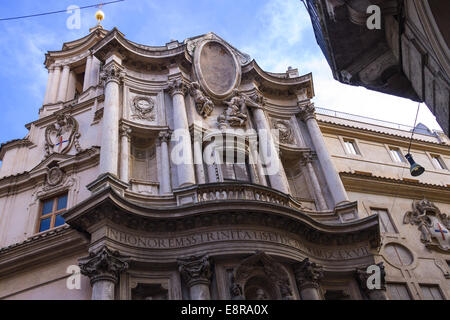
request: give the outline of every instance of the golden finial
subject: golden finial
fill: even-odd
[[[105,15],[103,11],[101,9],[103,5],[104,4],[100,4],[98,7],[99,9],[95,14],[95,18],[97,19],[99,27],[101,25],[101,21],[104,20]]]

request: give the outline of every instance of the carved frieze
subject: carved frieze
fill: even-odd
[[[196,107],[197,112],[204,118],[206,118],[212,114],[214,107],[214,103],[203,93],[198,82],[192,82],[189,88],[189,92],[192,97],[193,97]]]
[[[153,122],[156,120],[155,102],[153,98],[148,96],[136,96],[132,101],[131,105],[131,109],[132,113],[131,118],[133,120],[143,120]]]
[[[445,252],[450,252],[450,235],[449,231],[450,227],[450,220],[447,215],[440,212],[439,208],[429,201],[425,199],[418,201],[414,201],[412,205],[412,211],[407,212],[404,217],[403,224],[409,224],[416,225],[421,233],[421,240],[428,248],[441,250]]]
[[[75,118],[68,114],[61,113],[57,115],[56,123],[50,125],[46,128],[45,133],[45,138],[46,142],[45,144],[46,156],[49,156],[54,153],[65,154],[70,151],[71,148],[74,144],[77,152],[81,152],[82,150],[79,143],[79,138],[81,135],[78,131],[79,127],[78,123]]]

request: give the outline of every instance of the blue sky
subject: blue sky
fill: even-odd
[[[274,72],[283,72],[290,66],[299,69],[300,74],[313,73],[316,96],[314,100],[317,106],[410,125],[414,123],[417,104],[411,101],[341,84],[333,79],[329,68],[315,40],[309,17],[300,0],[127,0],[123,2],[103,7],[106,16],[103,25],[107,30],[115,26],[125,34],[128,39],[147,45],[163,45],[173,39],[179,40],[213,31],[234,46],[252,56],[264,70]],[[0,21],[0,97],[1,105],[0,128],[0,143],[27,135],[25,124],[37,119],[38,111],[42,104],[48,74],[43,64],[45,51],[61,49],[63,43],[83,37],[96,22],[94,18],[95,8],[82,10],[81,29],[69,30],[66,25],[69,14],[65,13],[14,21]],[[10,17],[64,9],[71,5],[85,6],[96,3],[100,0],[18,0],[14,1],[0,0],[0,18]],[[434,129],[440,129],[426,106],[422,105],[419,120]]]

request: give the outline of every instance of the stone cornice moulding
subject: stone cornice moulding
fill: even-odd
[[[450,203],[450,187],[429,184],[402,180],[384,177],[372,176],[361,174],[346,172],[341,172],[340,176],[346,190],[354,192],[385,195],[393,197],[402,197],[410,199],[421,199],[425,197],[431,201],[447,203]]]
[[[34,268],[40,264],[47,263],[53,259],[60,259],[65,256],[73,254],[78,251],[84,250],[88,250],[89,241],[80,233],[67,225],[59,228],[35,235],[20,243],[8,246],[0,249],[0,278],[27,268]]]
[[[126,200],[110,187],[107,187],[66,211],[63,216],[67,223],[77,229],[89,232],[91,228],[103,220],[111,221],[125,227],[136,230],[147,230],[151,232],[173,232],[179,228],[189,230],[212,225],[224,225],[224,221],[220,221],[219,216],[230,219],[229,224],[233,224],[233,216],[246,216],[238,225],[242,224],[244,220],[253,225],[258,225],[257,219],[263,219],[259,223],[269,222],[269,226],[275,227],[286,228],[297,234],[301,234],[314,243],[337,243],[342,245],[368,241],[375,247],[379,243],[378,216],[371,216],[354,221],[338,224],[327,224],[317,221],[301,211],[279,205],[264,202],[263,206],[260,201],[245,201],[219,200],[199,204],[183,205],[170,208],[145,207]],[[226,205],[227,213],[222,209]],[[302,229],[295,231],[296,227]],[[222,202],[223,206],[217,205]],[[200,219],[203,215],[204,219]]]
[[[384,132],[371,129],[362,128],[349,125],[341,124],[318,118],[317,121],[323,134],[345,135],[358,138],[362,140],[366,140],[380,143],[393,145],[408,148],[410,139],[409,137],[405,137],[391,133]],[[443,143],[427,141],[413,138],[413,140],[411,148],[417,150],[433,152],[439,153],[445,155],[450,156],[450,145],[444,144]]]

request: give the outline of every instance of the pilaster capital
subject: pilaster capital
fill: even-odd
[[[104,280],[117,283],[119,278],[119,275],[129,267],[128,262],[129,258],[121,255],[118,251],[111,251],[108,247],[104,246],[98,250],[90,253],[88,257],[79,259],[79,264],[82,274],[89,277],[92,284],[98,281]]]
[[[158,139],[160,143],[167,143],[171,140],[172,132],[171,130],[164,130],[166,131],[161,131],[158,136]]]
[[[385,278],[386,274],[385,269],[383,262],[381,262],[375,265],[380,268],[380,289],[370,289],[368,286],[368,281],[372,274],[367,272],[368,267],[364,268],[360,268],[356,269],[356,277],[360,286],[360,287],[365,294],[369,296],[376,291],[381,291],[379,290],[385,291],[386,289],[386,283]]]
[[[294,271],[297,284],[299,289],[307,287],[313,287],[318,289],[320,280],[323,278],[323,268],[315,263],[310,261],[309,262],[309,258],[307,258],[296,266]]]
[[[110,82],[116,82],[120,84],[124,79],[126,75],[126,74],[123,69],[123,67],[119,65],[115,62],[110,62],[108,65],[104,66],[104,67],[100,74],[100,79],[105,82],[105,85],[109,83]]]
[[[317,156],[315,152],[311,151],[304,151],[306,152],[302,152],[300,159],[302,163],[302,164],[306,164],[311,163],[316,160]]]
[[[311,119],[315,119],[316,116],[315,111],[316,110],[315,107],[314,103],[309,103],[305,104],[300,102],[298,104],[299,109],[299,113],[298,113],[301,119],[306,122],[307,121]]]
[[[201,256],[193,256],[186,258],[182,258],[178,259],[179,270],[188,287],[191,287],[198,284],[202,284],[209,285],[212,274],[210,261],[208,255]]]
[[[130,126],[126,124],[122,123],[120,126],[119,131],[120,137],[126,137],[130,142],[132,130]]]
[[[181,77],[180,77],[170,81],[169,83],[168,90],[169,88],[169,93],[172,97],[178,94],[185,96],[188,90],[188,87],[186,81]]]

